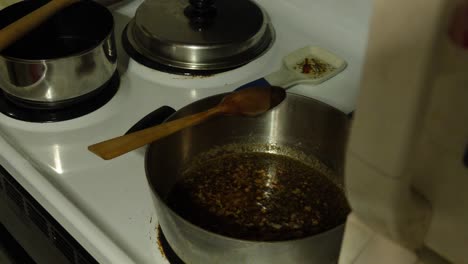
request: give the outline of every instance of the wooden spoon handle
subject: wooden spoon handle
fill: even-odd
[[[37,9],[14,22],[0,30],[0,51],[6,48],[35,28],[41,24],[56,13],[66,7],[78,1],[79,0],[53,0]]]
[[[112,159],[135,149],[174,133],[184,128],[198,124],[216,115],[223,113],[223,109],[221,107],[217,106],[206,111],[185,117],[169,122],[132,133],[111,139],[89,146],[88,149],[89,150],[102,158],[106,160]]]

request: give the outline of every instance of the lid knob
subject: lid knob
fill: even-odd
[[[190,23],[193,28],[197,30],[201,30],[206,27],[212,23],[216,14],[216,8],[214,5],[214,0],[189,0],[190,5],[185,8],[184,12],[185,16],[190,19]]]

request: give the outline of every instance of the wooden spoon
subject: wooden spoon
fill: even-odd
[[[180,130],[200,123],[220,114],[233,115],[255,116],[265,112],[277,105],[285,98],[286,94],[285,90],[280,87],[270,86],[272,87],[253,87],[233,92],[226,96],[217,106],[203,112],[188,116],[129,134],[111,139],[89,146],[87,149],[106,160],[112,159],[130,151],[167,136]]]
[[[70,5],[80,0],[53,0],[37,9],[14,22],[5,27],[0,30],[0,52],[21,38],[44,22],[49,18],[61,10]]]

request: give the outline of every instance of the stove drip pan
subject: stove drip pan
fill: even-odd
[[[68,120],[82,116],[92,112],[106,104],[116,93],[119,87],[120,81],[120,76],[116,70],[110,80],[100,87],[92,92],[76,98],[58,103],[50,104],[38,103],[17,98],[0,91],[0,112],[12,118],[24,121],[45,123],[46,122],[55,122]]]

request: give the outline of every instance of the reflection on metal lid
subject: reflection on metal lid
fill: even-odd
[[[216,70],[236,67],[245,64],[263,54],[272,44],[274,37],[274,33],[267,14],[252,1],[240,1],[218,0],[213,4],[193,11],[194,7],[190,5],[185,1],[161,0],[159,1],[146,1],[140,5],[133,20],[128,24],[127,35],[130,45],[145,57],[151,60],[171,67],[194,70]],[[212,10],[212,12],[205,12],[205,9]]]

